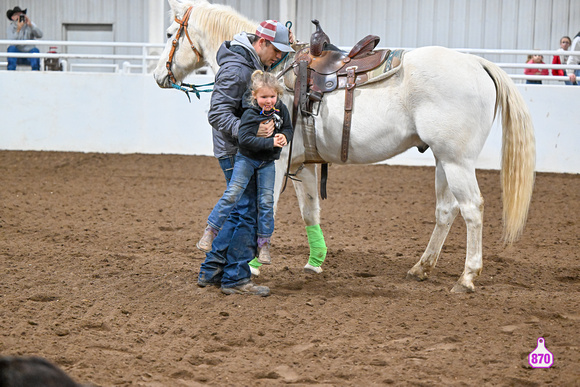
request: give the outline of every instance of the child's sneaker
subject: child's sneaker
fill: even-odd
[[[268,265],[271,264],[271,257],[269,249],[270,247],[270,238],[258,238],[258,255],[257,260],[259,263]]]
[[[202,238],[200,239],[196,245],[197,248],[202,251],[207,253],[211,251],[213,241],[218,232],[218,230],[216,230],[210,226],[208,225],[205,229]]]

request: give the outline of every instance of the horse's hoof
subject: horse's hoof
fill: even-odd
[[[303,270],[304,270],[305,273],[310,274],[319,274],[324,270],[320,267],[315,267],[309,264],[306,264]]]
[[[454,293],[474,293],[475,291],[475,289],[473,285],[469,286],[466,286],[462,284],[457,283],[452,289],[451,292]]]
[[[251,275],[257,277],[260,275],[260,270],[257,268],[253,268],[255,267],[250,266]]]
[[[407,272],[406,279],[411,280],[420,281],[418,282],[424,281],[428,279],[428,275],[425,273],[423,273],[420,275],[416,273],[415,273],[412,269]]]

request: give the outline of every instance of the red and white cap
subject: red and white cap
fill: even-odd
[[[262,22],[261,22],[256,31],[256,35],[269,41],[279,50],[283,52],[294,52],[289,42],[289,32],[287,28],[281,23],[275,20],[267,20]]]

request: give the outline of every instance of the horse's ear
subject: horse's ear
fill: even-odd
[[[179,11],[183,8],[184,4],[181,0],[168,0],[169,5],[173,12],[175,14],[179,13]]]

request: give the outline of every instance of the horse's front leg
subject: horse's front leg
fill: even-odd
[[[305,164],[297,163],[290,166],[290,172],[295,173],[300,169],[296,177],[301,181],[293,181],[302,217],[305,222],[310,251],[309,259],[304,268],[305,272],[310,273],[322,273],[321,266],[326,257],[327,249],[322,231],[320,225],[320,201],[317,186],[317,176],[315,164]],[[274,212],[276,213],[278,203],[285,180],[285,175],[287,171],[288,157],[288,150],[284,147],[280,159],[276,161],[276,172],[274,192]],[[258,276],[260,273],[259,269],[261,265],[255,258],[249,264],[253,275]]]
[[[293,181],[294,186],[299,203],[302,217],[305,223],[310,250],[309,259],[303,270],[308,273],[322,273],[321,266],[326,257],[327,249],[322,231],[320,225],[320,200],[318,190],[318,182],[316,164],[305,164],[297,176],[300,181]]]

